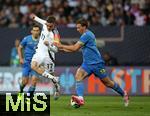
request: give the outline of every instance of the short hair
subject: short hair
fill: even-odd
[[[40,28],[38,29],[41,30],[41,27],[38,25],[40,24],[34,23],[33,22],[32,29],[36,27]]]
[[[85,19],[80,19],[78,20],[77,20],[76,24],[81,24],[81,26],[86,26],[87,29],[89,25],[87,20]]]
[[[55,23],[56,22],[56,18],[53,16],[48,16],[46,20],[48,23]]]

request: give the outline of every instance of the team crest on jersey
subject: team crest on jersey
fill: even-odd
[[[100,73],[102,74],[106,73],[106,70],[104,69],[100,69]]]

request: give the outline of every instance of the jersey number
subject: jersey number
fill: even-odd
[[[53,70],[53,64],[51,63],[49,64],[47,64],[47,68],[51,73]]]

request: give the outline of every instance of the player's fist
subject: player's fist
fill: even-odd
[[[48,41],[44,41],[44,44],[47,46],[49,46],[49,42]]]
[[[35,14],[31,13],[30,16],[31,19],[33,19],[37,16]]]
[[[57,43],[57,45],[55,42],[55,46],[59,49],[63,49],[63,45],[61,43]]]

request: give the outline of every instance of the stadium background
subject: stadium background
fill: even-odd
[[[58,29],[60,33],[62,42],[67,44],[74,43],[79,39],[80,35],[76,32],[75,25],[75,20],[78,18],[83,17],[89,20],[90,24],[90,29],[95,33],[97,40],[97,45],[103,56],[107,51],[113,57],[117,59],[118,63],[116,64],[108,64],[106,68],[107,68],[109,76],[120,84],[122,88],[127,89],[130,95],[150,95],[150,6],[150,0],[20,0],[22,1],[16,0],[0,0],[0,67],[0,92],[13,91],[11,90],[17,91],[19,87],[18,83],[21,77],[21,66],[18,64],[11,64],[13,59],[11,56],[12,48],[14,47],[14,43],[16,39],[22,40],[23,37],[29,34],[30,26],[32,22],[28,17],[30,13],[34,13],[42,18],[46,18],[49,14],[56,16],[58,25]],[[74,53],[66,53],[60,52],[56,54],[56,75],[60,76],[60,82],[62,89],[61,94],[73,94],[75,82],[74,78],[75,70],[81,65],[82,59],[81,51]],[[98,79],[91,75],[90,78],[85,80],[85,93],[88,95],[116,95],[110,89],[106,89],[101,83]],[[42,78],[37,86],[37,90],[52,91],[52,86],[47,79]],[[17,54],[15,59],[18,59]]]

